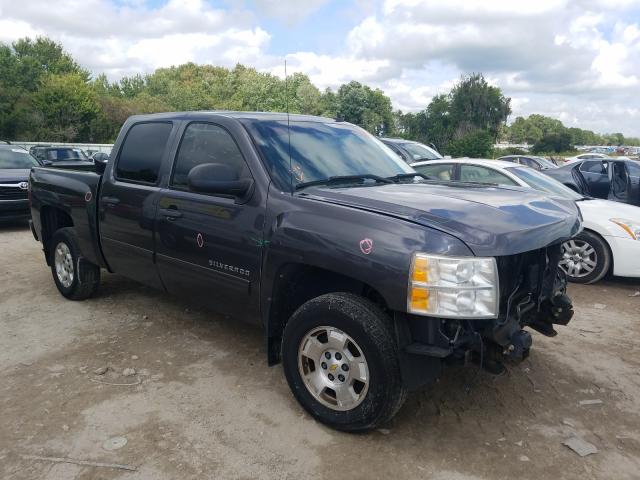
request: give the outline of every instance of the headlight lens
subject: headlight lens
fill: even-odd
[[[613,218],[609,220],[622,228],[632,239],[636,240],[640,240],[640,224],[626,219]]]
[[[494,318],[498,317],[499,299],[499,291],[497,265],[494,258],[436,256],[422,253],[414,253],[411,265],[408,292],[407,308],[409,313],[448,318],[456,317],[465,318]]]

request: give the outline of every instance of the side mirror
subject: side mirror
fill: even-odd
[[[253,179],[238,179],[238,173],[227,165],[214,163],[208,163],[199,165],[191,169],[188,175],[187,181],[190,189],[197,192],[214,194],[227,195],[238,197],[242,197],[248,193],[253,184]]]
[[[104,172],[106,168],[108,161],[108,157],[107,157],[103,159],[97,157],[93,159],[94,165],[95,170],[97,174],[102,175]]]

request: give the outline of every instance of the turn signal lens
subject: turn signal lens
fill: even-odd
[[[411,293],[411,297],[410,301],[411,305],[411,310],[416,311],[427,311],[429,306],[429,292],[427,289],[417,288],[412,288]]]
[[[636,240],[640,240],[640,224],[626,219],[613,218],[609,220],[622,228],[632,239]]]
[[[415,256],[412,274],[412,282],[422,282],[426,283],[429,277],[428,274],[428,270],[429,262],[427,258],[423,256]]]

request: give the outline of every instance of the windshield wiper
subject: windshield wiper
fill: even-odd
[[[333,176],[328,178],[299,183],[295,187],[296,190],[311,186],[320,185],[352,184],[357,183],[363,184],[365,180],[373,180],[377,183],[389,184],[394,182],[392,180],[372,174],[362,174],[360,175],[353,175]]]
[[[400,181],[405,179],[409,179],[417,177],[421,177],[422,179],[431,180],[433,179],[430,177],[421,173],[404,173],[389,177],[385,177],[389,180],[394,181],[392,182],[397,183]]]

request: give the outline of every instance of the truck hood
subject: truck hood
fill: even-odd
[[[517,187],[491,187],[472,184],[405,183],[366,187],[333,188],[324,186],[308,188],[298,194],[306,197],[397,217],[427,227],[434,228],[454,236],[465,243],[476,256],[494,256],[511,255],[537,249],[568,239],[581,230],[581,218],[574,201],[548,197],[541,192]]]
[[[0,169],[0,183],[16,183],[24,181],[28,181],[29,177],[30,169]]]

